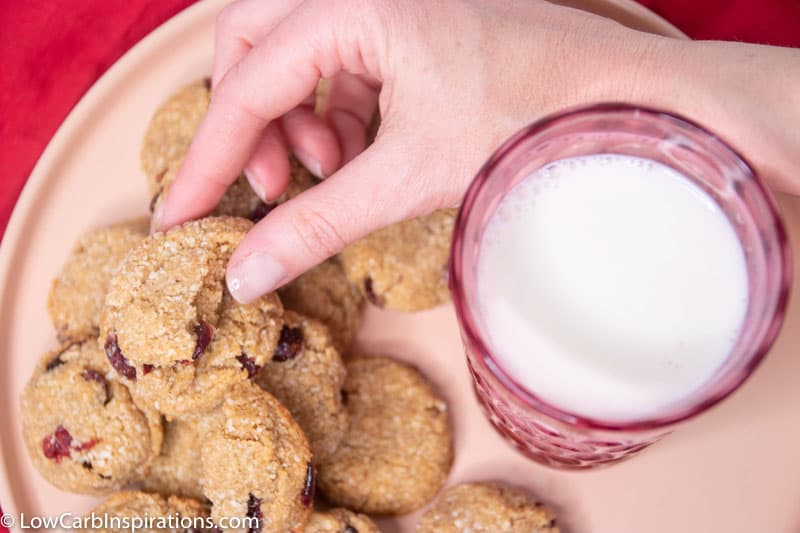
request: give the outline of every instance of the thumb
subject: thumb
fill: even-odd
[[[401,220],[429,212],[441,206],[431,205],[443,197],[432,187],[421,194],[410,194],[409,188],[419,190],[420,175],[411,176],[410,168],[421,167],[411,163],[408,154],[414,151],[382,139],[332,176],[273,210],[253,228],[241,242],[229,261],[227,276],[228,288],[236,300],[246,303],[288,282],[372,231]],[[386,144],[395,148],[388,150]]]

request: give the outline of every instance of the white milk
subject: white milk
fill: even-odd
[[[577,414],[616,421],[632,420],[656,414],[702,385],[729,355],[742,325],[748,301],[748,283],[744,252],[728,219],[712,199],[682,175],[655,161],[620,155],[595,155],[561,160],[537,171],[513,189],[502,201],[485,231],[477,270],[480,312],[489,345],[501,366],[525,388],[554,405]]]

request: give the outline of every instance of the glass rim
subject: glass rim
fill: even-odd
[[[529,407],[566,424],[592,430],[625,431],[649,431],[667,427],[695,416],[711,408],[734,392],[752,375],[774,343],[784,319],[792,276],[791,257],[787,234],[775,199],[749,162],[736,150],[718,136],[692,120],[678,114],[648,107],[615,102],[603,102],[573,107],[545,116],[515,133],[495,150],[473,179],[462,201],[455,220],[449,265],[449,281],[455,310],[465,343],[469,343],[481,362],[500,384]],[[649,416],[627,421],[611,421],[570,412],[542,399],[518,383],[493,356],[477,327],[478,319],[467,304],[463,286],[465,232],[470,212],[496,168],[525,141],[557,124],[565,121],[603,113],[627,113],[633,112],[658,120],[665,120],[675,127],[699,133],[717,144],[742,165],[747,178],[752,181],[767,206],[768,216],[774,226],[780,274],[777,302],[765,334],[747,363],[719,390],[698,402],[681,407],[670,413]]]

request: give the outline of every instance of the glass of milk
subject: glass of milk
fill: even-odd
[[[772,196],[751,168],[726,142],[687,120],[663,112],[615,104],[600,104],[545,118],[513,136],[486,163],[467,192],[456,223],[450,266],[451,288],[477,396],[497,430],[528,456],[543,463],[568,468],[588,468],[628,458],[670,431],[676,423],[699,414],[729,395],[751,374],[773,343],[783,318],[790,281],[790,256],[784,228]]]

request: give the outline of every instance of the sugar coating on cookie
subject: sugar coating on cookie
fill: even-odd
[[[376,524],[366,515],[355,513],[349,510],[342,508],[335,508],[327,511],[317,511],[313,512],[305,529],[305,533],[380,533]]]
[[[468,531],[476,533],[493,533],[501,531],[511,533],[559,533],[556,516],[552,509],[533,499],[524,491],[493,482],[463,483],[448,489],[422,517],[417,527],[417,533],[462,533]]]
[[[150,463],[147,473],[140,482],[145,490],[167,495],[174,495],[204,500],[201,482],[202,476],[201,450],[202,444],[210,430],[218,427],[221,422],[221,409],[212,409],[211,411],[193,416],[189,415],[164,424],[164,439],[160,454]]]
[[[158,108],[151,119],[143,140],[140,153],[142,169],[148,177],[151,193],[155,194],[160,188],[160,178],[170,164],[184,157],[198,128],[208,109],[210,101],[210,80],[205,78],[186,85],[168,97]]]
[[[243,382],[232,387],[221,406],[223,423],[207,435],[202,445],[201,458],[203,474],[202,485],[204,494],[212,503],[212,517],[216,520],[223,517],[254,517],[258,519],[260,528],[264,533],[284,533],[288,531],[301,531],[312,509],[314,485],[314,470],[311,464],[311,452],[302,431],[282,404],[271,395],[250,382]]]
[[[448,301],[450,297],[448,286],[447,267],[456,209],[445,209],[420,217],[389,226],[377,231],[347,247],[340,255],[347,276],[370,302],[381,307],[402,311],[418,311],[434,307]]]
[[[434,498],[447,476],[453,459],[453,441],[447,406],[418,370],[385,357],[356,356],[346,360],[347,375],[343,389],[344,400],[349,419],[349,425],[342,442],[329,460],[319,465],[318,485],[331,502],[361,512],[383,514],[405,514],[421,507]]]
[[[283,309],[276,294],[268,294],[249,304],[240,304],[231,297],[225,286],[225,267],[232,252],[252,224],[244,219],[229,217],[213,217],[186,223],[167,232],[151,235],[129,254],[112,280],[101,321],[101,333],[107,355],[112,366],[130,388],[135,398],[150,405],[171,419],[213,408],[232,384],[253,377],[259,368],[272,357],[281,330]]]
[[[278,291],[284,307],[323,322],[329,329],[336,348],[340,353],[345,353],[357,331],[361,320],[362,295],[354,285],[349,282],[338,259],[333,257],[305,273]]]
[[[100,317],[105,296],[113,274],[128,252],[145,238],[149,231],[148,220],[141,219],[113,225],[86,233],[79,238],[57,277],[53,281],[48,297],[48,312],[61,340],[76,339],[98,335]]]
[[[99,527],[92,527],[91,521],[85,529],[77,529],[78,532],[129,533],[132,526],[130,520],[134,518],[153,521],[151,523],[137,521],[137,531],[148,533],[162,533],[166,531],[212,531],[208,517],[208,509],[198,501],[174,496],[165,497],[157,494],[129,490],[113,494],[84,517],[84,521],[96,520]]]
[[[35,466],[48,481],[63,490],[91,494],[102,494],[122,487],[138,478],[151,460],[159,453],[163,435],[161,418],[156,412],[139,409],[126,388],[116,380],[97,341],[93,338],[67,343],[42,358],[21,397],[23,435],[28,452]]]
[[[341,391],[345,376],[345,368],[338,352],[333,346],[331,337],[324,324],[287,310],[284,316],[284,323],[275,353],[270,361],[266,363],[257,377],[257,383],[277,398],[290,412],[305,433],[311,447],[315,463],[327,460],[335,451],[347,428],[347,415],[341,400]]]

